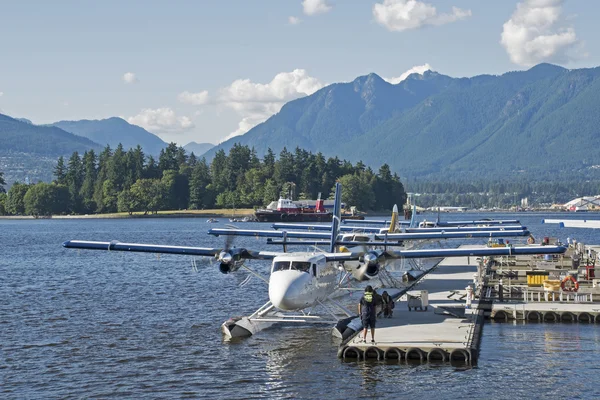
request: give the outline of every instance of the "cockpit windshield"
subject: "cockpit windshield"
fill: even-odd
[[[311,266],[311,262],[291,261],[275,261],[273,267],[273,272],[284,270],[296,270],[304,272],[309,272]]]
[[[291,269],[305,272],[309,272],[309,271],[311,264],[310,262],[299,262],[293,261],[291,264]]]
[[[279,271],[282,270],[288,270],[290,267],[290,261],[276,261],[278,262],[274,262],[273,268],[273,272]]]

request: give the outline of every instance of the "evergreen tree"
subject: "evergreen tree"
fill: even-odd
[[[148,156],[148,161],[145,169],[143,173],[143,177],[146,179],[158,179],[162,176],[159,168],[153,156],[149,155],[151,156]]]
[[[0,215],[7,215],[8,213],[7,208],[6,210],[7,195],[5,192],[1,192],[3,193],[0,193]]]
[[[210,207],[214,204],[214,196],[208,186],[211,183],[210,178],[210,170],[204,157],[198,162],[197,162],[193,169],[190,181],[190,209],[202,209]]]
[[[177,147],[176,143],[171,142],[166,148],[161,150],[159,157],[158,167],[161,172],[168,170],[178,171],[180,166],[181,158],[181,153]]]
[[[98,167],[97,178],[95,183],[93,199],[96,205],[96,211],[100,213],[106,212],[107,207],[105,206],[104,193],[104,183],[108,178],[109,161],[112,156],[112,151],[108,144],[100,154],[98,158]]]
[[[119,144],[110,158],[108,164],[107,175],[107,179],[111,181],[114,186],[114,191],[119,192],[125,188],[126,179],[128,175],[127,157],[122,145],[123,144]]]
[[[217,193],[225,191],[229,186],[227,179],[227,157],[223,149],[220,149],[215,155],[211,163],[210,170],[211,175],[212,189]]]
[[[68,162],[67,171],[65,177],[65,183],[68,188],[70,196],[70,204],[69,209],[74,213],[81,213],[82,209],[82,202],[80,193],[84,177],[84,170],[81,158],[79,156],[78,152],[74,152]]]
[[[96,204],[93,199],[94,195],[94,190],[97,174],[96,164],[97,162],[97,158],[93,150],[85,151],[83,158],[83,181],[80,193],[82,200],[82,208],[84,213],[93,213],[96,209]]]
[[[64,157],[60,156],[57,163],[56,167],[54,169],[55,182],[58,184],[62,185],[66,185],[66,167],[64,161]]]
[[[3,172],[1,170],[0,173],[0,193],[4,193],[6,192],[4,186],[6,183],[3,176]]]
[[[269,147],[263,159],[263,164],[262,166],[263,170],[263,174],[268,177],[269,177],[273,176],[276,159],[274,152]]]

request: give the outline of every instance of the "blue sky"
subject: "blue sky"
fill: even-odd
[[[0,1],[0,112],[16,117],[30,118],[34,123],[48,123],[60,120],[95,119],[120,116],[157,134],[164,140],[184,145],[191,141],[216,143],[232,135],[243,133],[279,110],[285,102],[309,94],[330,83],[346,81],[373,72],[395,83],[409,70],[421,71],[427,67],[455,78],[525,69],[540,62],[551,62],[569,68],[600,66],[597,18],[600,14],[600,2],[581,0],[482,1],[478,0],[363,0],[151,1]]]

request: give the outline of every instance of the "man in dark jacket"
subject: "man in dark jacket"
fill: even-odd
[[[361,298],[358,307],[359,312],[364,329],[363,330],[363,342],[366,342],[367,331],[370,326],[371,330],[371,343],[375,343],[374,336],[375,332],[376,318],[376,298],[373,289],[370,285],[365,288],[365,293]]]

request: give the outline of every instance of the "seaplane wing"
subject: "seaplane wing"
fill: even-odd
[[[404,233],[376,233],[366,234],[370,238],[378,241],[397,240],[395,241],[410,240],[452,239],[459,238],[480,238],[528,236],[531,233],[527,230],[515,230],[501,231],[493,230],[491,231],[486,231],[428,232]],[[286,238],[304,239],[327,240],[331,238],[331,232],[314,232],[266,230],[251,230],[218,228],[208,230],[209,234],[216,236],[224,235],[239,236],[247,236],[288,239]],[[343,243],[338,240],[336,244],[348,244]],[[373,244],[382,244],[380,243],[370,243]]]
[[[479,257],[490,256],[505,256],[526,255],[549,254],[561,254],[566,252],[567,248],[563,246],[538,246],[503,247],[479,248],[436,249],[403,250],[401,251],[385,251],[381,256],[392,258],[426,258],[475,256]]]
[[[442,239],[473,238],[511,237],[528,236],[531,234],[528,230],[515,230],[499,231],[494,230],[490,231],[469,231],[447,232],[442,231],[438,232],[427,232],[405,233],[397,233],[377,234],[373,235],[376,240],[419,240]]]
[[[271,237],[272,238],[286,238],[313,239],[331,239],[331,232],[305,232],[287,231],[265,230],[251,230],[237,229],[215,228],[208,231],[209,234],[216,236],[226,235],[237,236]]]
[[[233,248],[229,249],[217,248],[207,248],[188,246],[160,245],[154,244],[127,243],[115,241],[105,242],[95,241],[71,240],[63,243],[64,248],[96,250],[137,252],[201,256],[215,257],[221,261],[226,261],[229,257],[243,259],[272,259],[281,253],[280,252],[260,251],[255,251],[242,248]]]
[[[327,225],[310,224],[284,223],[275,223],[271,225],[273,229],[284,229],[282,230],[291,229],[296,229],[313,231],[327,231],[331,232],[332,228],[331,224]],[[352,232],[356,231],[368,233],[378,233],[387,228],[372,227],[356,226],[340,226],[339,230],[343,232]]]
[[[489,248],[485,247],[471,248],[445,249],[432,249],[402,250],[396,251],[384,249],[370,249],[362,246],[362,250],[356,250],[340,253],[325,254],[327,261],[334,261],[343,262],[346,270],[353,275],[354,278],[361,281],[375,278],[385,266],[387,262],[396,259],[431,258],[462,257],[473,256],[477,257],[494,256],[507,256],[524,255],[547,254],[560,254],[566,252],[566,247],[560,246],[524,246],[520,247],[495,247]]]
[[[560,228],[589,228],[596,229],[600,228],[600,220],[580,219],[544,219],[542,223],[549,224],[558,224]]]
[[[444,227],[422,228],[403,228],[404,232],[409,233],[442,232],[446,232],[481,231],[497,231],[526,230],[526,227],[521,225],[496,225],[492,226],[452,226]],[[331,232],[331,225],[303,224],[279,223],[275,223],[271,226],[277,230],[294,229],[314,231],[327,231]],[[385,231],[389,230],[389,226],[381,228],[377,227],[359,226],[340,226],[339,230],[343,232],[381,233]]]

